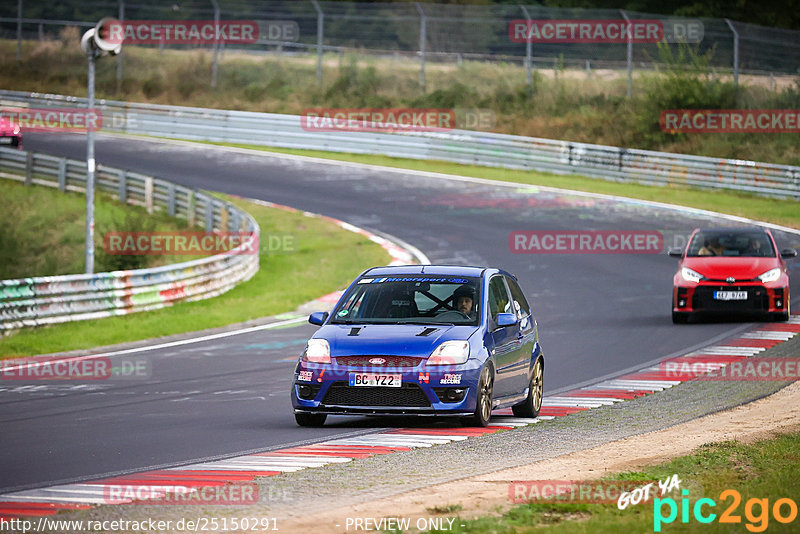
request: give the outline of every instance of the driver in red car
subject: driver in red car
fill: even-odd
[[[698,255],[703,256],[722,256],[724,252],[725,248],[721,245],[717,237],[712,237],[709,241],[705,243],[703,247],[699,250]]]

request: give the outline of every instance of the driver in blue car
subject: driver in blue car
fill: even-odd
[[[462,285],[455,290],[453,294],[453,299],[456,310],[466,315],[471,319],[475,319],[476,315],[475,308],[475,289],[470,285]]]

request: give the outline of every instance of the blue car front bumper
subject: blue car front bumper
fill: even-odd
[[[325,365],[300,361],[296,369],[292,389],[292,402],[295,412],[306,413],[392,415],[469,415],[475,412],[477,384],[482,363],[474,358],[462,365],[454,366],[426,366],[423,361],[414,367],[385,369],[373,367],[356,367],[333,364]],[[350,375],[360,373],[401,375],[401,387],[350,385]]]

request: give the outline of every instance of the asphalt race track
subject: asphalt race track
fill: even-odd
[[[677,261],[663,254],[516,254],[509,251],[509,233],[520,230],[657,230],[665,233],[665,248],[697,226],[727,223],[638,203],[542,192],[524,185],[517,188],[428,178],[401,171],[395,172],[240,153],[204,145],[192,146],[127,138],[99,136],[96,149],[98,163],[162,177],[184,185],[266,200],[338,218],[361,227],[391,234],[421,249],[432,262],[498,266],[516,274],[533,303],[546,359],[545,394],[595,380],[748,327],[739,322],[672,325],[669,314],[672,276]],[[294,362],[315,327],[305,325],[267,330],[174,347],[136,353],[125,358],[146,360],[152,372],[148,379],[86,383],[0,383],[0,492],[48,485],[287,446],[343,434],[370,432],[394,422],[386,419],[332,417],[323,429],[301,429],[295,425],[288,394]],[[25,149],[78,159],[86,157],[84,136],[29,133],[25,141]],[[799,261],[791,261],[795,306],[800,295]],[[799,245],[798,236],[775,232],[780,247]]]

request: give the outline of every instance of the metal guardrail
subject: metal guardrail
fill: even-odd
[[[178,139],[241,143],[279,147],[381,155],[396,157],[445,161],[495,167],[544,171],[562,174],[577,174],[614,181],[631,182],[660,186],[678,185],[748,192],[772,197],[800,200],[800,167],[742,160],[722,159],[484,132],[461,130],[429,132],[380,133],[307,131],[302,128],[300,116],[122,102],[99,100],[96,108],[103,114],[103,131],[149,135]],[[40,107],[86,107],[86,98],[0,90],[0,105]]]
[[[182,263],[151,268],[100,273],[37,277],[0,281],[0,334],[19,328],[120,315],[165,307],[177,302],[206,299],[223,293],[253,276],[259,269],[259,254],[237,254],[237,250]],[[146,207],[148,211],[161,210],[172,216],[187,219],[191,226],[201,222],[207,231],[249,232],[259,236],[259,227],[251,216],[230,204],[207,195],[167,181],[124,170],[98,166],[95,186],[101,191],[117,195],[121,201]],[[85,192],[86,163],[14,149],[0,148],[0,177],[20,180],[26,183],[55,187],[62,191]]]

